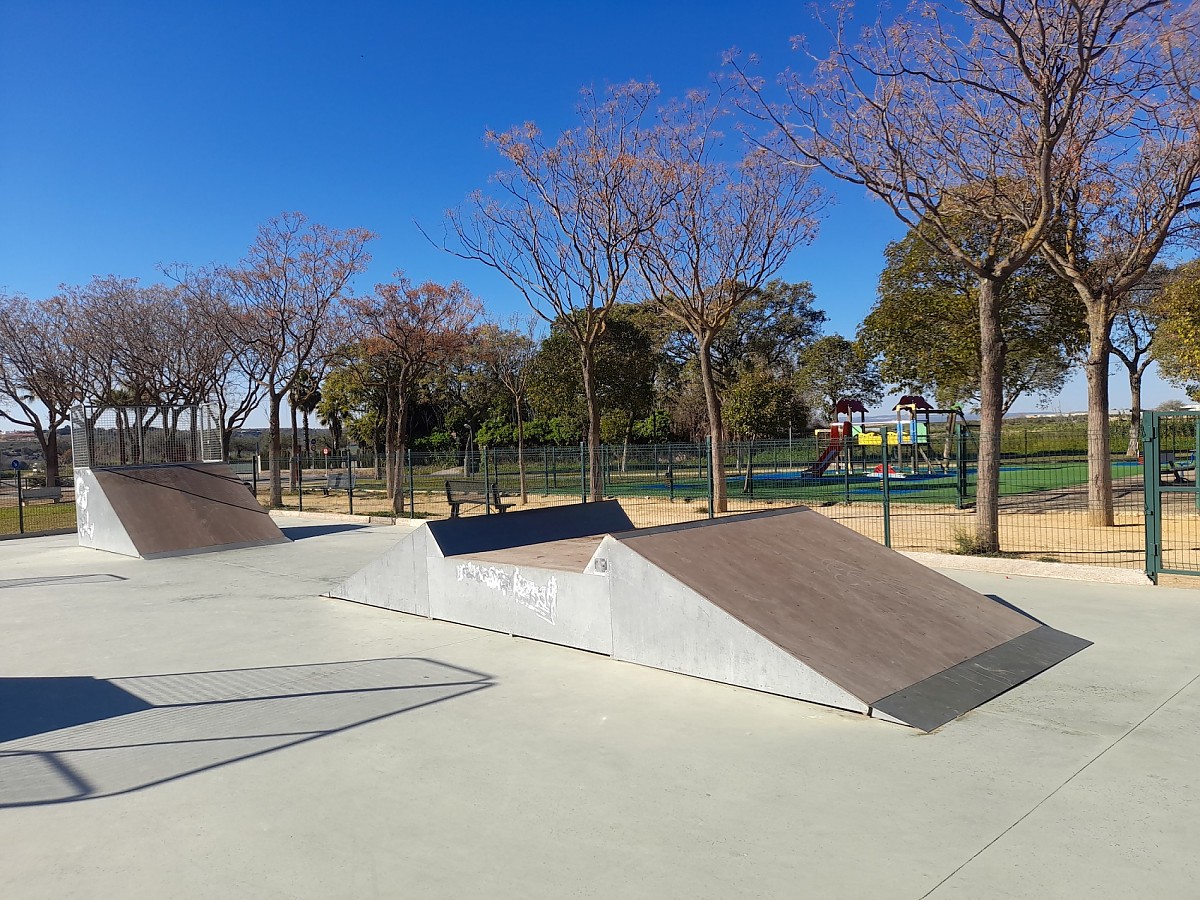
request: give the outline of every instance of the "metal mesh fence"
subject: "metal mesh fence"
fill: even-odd
[[[10,535],[47,533],[73,530],[76,524],[75,515],[73,481],[70,477],[57,479],[49,485],[44,475],[26,470],[19,471],[9,470],[0,473],[0,537]]]
[[[948,441],[938,434],[915,446],[898,439],[854,435],[833,448],[829,439],[731,443],[722,448],[723,475],[714,475],[702,442],[602,447],[595,460],[603,478],[603,497],[617,499],[637,526],[665,525],[728,514],[802,504],[894,549],[948,553],[974,552],[979,449],[976,431],[964,428]],[[1200,493],[1196,486],[1195,461],[1200,438],[1200,416],[1163,416],[1157,423],[1151,458],[1127,456],[1125,431],[1114,429],[1113,454],[1109,460],[1111,521],[1103,504],[1090,503],[1086,431],[1005,428],[1000,448],[999,521],[1001,555],[1036,560],[1149,569],[1147,547],[1163,572],[1200,572]],[[579,446],[478,451],[410,452],[394,477],[399,499],[389,499],[388,459],[368,453],[305,457],[293,471],[292,460],[283,459],[284,507],[319,512],[431,518],[449,517],[453,500],[461,515],[495,514],[497,502],[510,509],[577,503],[585,497],[591,455]],[[111,465],[180,461],[204,456],[202,427],[192,427],[190,415],[176,418],[174,430],[146,411],[123,420],[110,408],[110,418],[95,418],[87,452]],[[48,487],[43,476],[23,471],[19,499],[15,472],[0,473],[0,535],[52,531],[74,525],[70,478]],[[269,487],[265,460],[232,464],[266,506]],[[726,486],[723,507],[718,484]],[[1150,538],[1157,522],[1157,545]],[[75,428],[73,439],[87,433]]]
[[[979,447],[977,431],[963,428],[950,435],[933,435],[913,445],[891,431],[886,446],[879,434],[855,435],[832,450],[828,439],[728,443],[723,449],[724,478],[711,474],[706,445],[697,443],[602,447],[596,460],[603,474],[604,497],[618,499],[637,526],[673,524],[705,517],[803,504],[895,549],[947,553],[972,553],[975,545]],[[1126,456],[1126,432],[1115,429],[1110,465],[1112,524],[1105,524],[1104,510],[1089,502],[1086,430],[1006,429],[1000,446],[999,517],[1001,555],[1036,560],[1141,568],[1145,565],[1145,470],[1141,458]],[[356,514],[395,515],[446,517],[452,512],[446,483],[495,484],[500,502],[518,508],[581,502],[585,494],[591,457],[583,447],[528,447],[522,461],[514,448],[466,452],[410,452],[401,475],[399,505],[388,499],[387,460],[370,454],[303,459],[303,493],[288,477],[289,462],[284,461],[285,506]],[[479,503],[462,503],[460,515],[496,513]],[[1187,524],[1177,503],[1165,506],[1164,519]],[[717,484],[723,480],[726,497],[722,510]],[[353,498],[347,486],[350,472],[354,475]]]
[[[189,462],[220,461],[222,457],[220,421],[210,406],[201,404],[188,406],[75,406],[71,412],[72,462],[74,466],[95,468]]]

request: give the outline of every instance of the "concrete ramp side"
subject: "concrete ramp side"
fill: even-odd
[[[427,524],[423,524],[406,535],[380,557],[332,588],[326,596],[428,617],[430,613],[430,595],[427,578],[428,564],[427,558],[432,542],[429,537]]]
[[[288,542],[285,536],[228,465],[219,463],[190,463],[150,466],[88,469],[94,489],[89,492],[89,502],[99,493],[115,520],[97,524],[88,545],[145,558]],[[83,521],[79,532],[83,543]],[[110,530],[112,538],[100,532]],[[133,550],[123,543],[126,537]]]
[[[597,560],[603,559],[612,585],[612,655],[617,659],[674,672],[804,700],[864,714],[869,711],[866,704],[676,578],[669,575],[619,541],[608,537],[597,553]]]
[[[1082,649],[1088,642],[1066,635],[1062,641],[1030,634],[1046,627],[1013,609],[977,593],[803,507],[631,532],[613,539],[856,699],[890,717],[921,727],[936,727],[947,712],[951,719]],[[987,689],[968,687],[987,671]]]
[[[433,521],[426,523],[443,556],[457,556],[630,530],[635,527],[616,500],[547,507],[484,516],[480,515]]]
[[[135,557],[141,556],[105,492],[101,487],[93,471],[89,468],[79,467],[74,471],[77,530],[80,546]]]

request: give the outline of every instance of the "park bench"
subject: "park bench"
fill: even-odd
[[[55,503],[62,502],[62,488],[58,487],[41,487],[39,488],[24,488],[21,494],[23,504],[27,504],[31,500],[48,499]]]
[[[326,483],[323,489],[324,494],[328,496],[331,491],[346,491],[354,485],[354,480],[348,472],[329,472],[326,477]]]
[[[1183,452],[1169,451],[1160,451],[1160,473],[1171,475],[1174,482],[1183,483],[1182,473],[1196,470],[1196,456],[1194,451]]]
[[[451,518],[458,518],[460,507],[478,505],[489,506],[501,514],[516,504],[502,502],[497,483],[493,481],[490,487],[483,480],[447,480],[445,484],[447,500],[451,509]]]

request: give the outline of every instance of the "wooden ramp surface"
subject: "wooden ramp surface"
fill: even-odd
[[[869,704],[893,694],[1040,627],[1039,622],[971,590],[804,507],[682,525],[648,529],[614,536],[623,544],[798,659]]]
[[[483,515],[428,521],[426,526],[444,556],[460,556],[576,538],[589,537],[630,530],[635,527],[616,500],[539,508],[501,514]]]
[[[217,463],[191,463],[156,466],[92,469],[93,475],[137,550],[144,558],[218,547],[247,546],[286,542],[287,538],[227,464]]]
[[[567,539],[490,551],[483,551],[458,555],[454,559],[467,559],[518,566],[526,566],[572,572],[584,572],[603,539],[603,535]]]

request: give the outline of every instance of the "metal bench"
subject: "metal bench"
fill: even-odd
[[[1182,452],[1170,451],[1160,451],[1160,474],[1170,474],[1174,482],[1183,484],[1184,480],[1182,473],[1196,470],[1196,457],[1193,451]]]
[[[48,499],[55,503],[62,502],[62,488],[58,487],[43,487],[39,488],[24,488],[21,493],[22,504],[27,504],[31,500],[37,500]]]
[[[493,482],[489,487],[483,480],[446,480],[445,485],[447,501],[451,509],[451,518],[458,518],[461,506],[490,506],[500,514],[516,504],[502,503],[497,482]]]
[[[342,471],[337,472],[331,472],[327,474],[326,481],[323,491],[326,496],[332,491],[347,491],[354,486],[354,480],[350,473]]]

